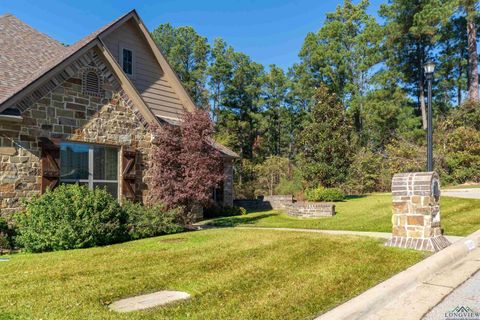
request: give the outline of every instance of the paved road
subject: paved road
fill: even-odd
[[[480,312],[480,271],[479,271],[451,293],[439,304],[430,311],[422,320],[444,320],[450,318],[445,314],[459,306],[468,307],[476,312]],[[467,318],[470,319],[480,319],[480,315],[479,317]],[[480,261],[478,261],[479,265]]]
[[[441,191],[441,195],[444,196],[475,199],[480,199],[480,188],[467,188],[463,189],[445,189]]]

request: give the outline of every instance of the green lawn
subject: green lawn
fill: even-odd
[[[375,194],[363,197],[352,198],[343,202],[336,203],[336,210],[337,214],[333,217],[317,218],[297,218],[288,216],[281,211],[266,211],[235,217],[221,218],[204,222],[210,224],[220,226],[239,226],[243,225],[263,227],[311,228],[318,229],[367,231],[390,232],[392,227],[391,221],[392,209],[392,199],[390,194]],[[480,200],[474,199],[466,199],[447,197],[441,197],[441,224],[447,235],[455,235],[464,236],[480,229]]]
[[[378,240],[365,237],[331,236],[316,234],[259,230],[215,229],[146,239],[107,247],[38,254],[12,254],[10,262],[0,262],[0,319],[244,319],[308,319],[341,303],[422,259],[425,253],[386,247]],[[186,291],[192,295],[191,299],[174,305],[125,314],[118,314],[108,310],[107,305],[116,299],[157,291],[165,289]]]

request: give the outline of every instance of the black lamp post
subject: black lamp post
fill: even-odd
[[[433,75],[435,68],[435,64],[429,59],[426,64],[425,62],[424,69],[425,74],[428,84],[428,106],[427,119],[428,117],[427,124],[427,171],[433,171],[433,132],[432,109],[432,85]]]

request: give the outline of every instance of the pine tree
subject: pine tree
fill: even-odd
[[[204,107],[208,106],[208,92],[206,86],[207,75],[206,72],[208,63],[210,48],[206,38],[201,36],[190,26],[184,26],[175,28],[168,23],[159,25],[152,33],[152,36],[169,63],[172,67],[189,94],[197,106]]]
[[[351,137],[351,127],[347,119],[344,108],[339,98],[325,86],[322,85],[316,90],[314,98],[315,103],[311,111],[310,116],[304,129],[301,134],[301,143],[300,166],[304,180],[311,186],[315,187],[319,185],[327,187],[333,187],[338,186],[346,180],[351,159],[353,144]]]

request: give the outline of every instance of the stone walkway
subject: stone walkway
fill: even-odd
[[[469,279],[457,288],[451,293],[439,304],[426,314],[423,320],[436,320],[449,318],[448,313],[458,307],[467,307],[475,312],[480,312],[480,271],[479,271]],[[472,318],[480,320],[480,316]],[[478,263],[480,266],[480,259]]]

